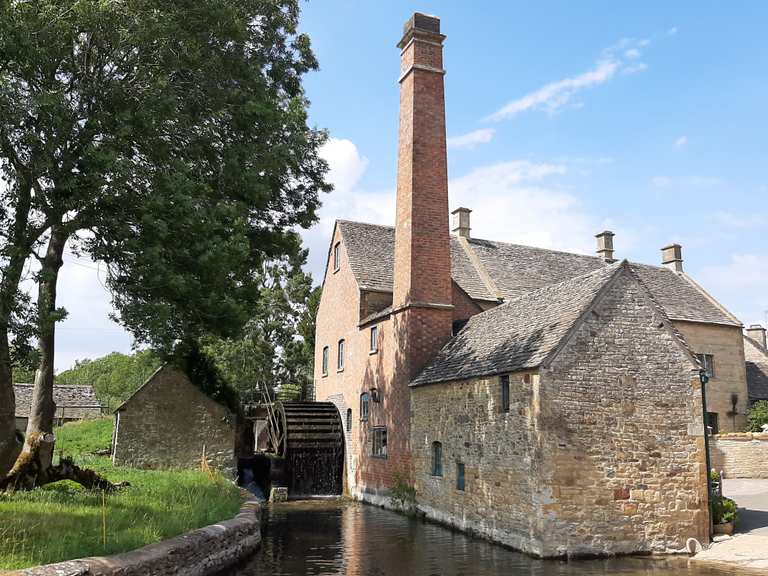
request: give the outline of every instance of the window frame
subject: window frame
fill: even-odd
[[[388,432],[386,426],[377,426],[372,429],[371,448],[371,457],[373,458],[388,459],[388,454],[387,448],[388,442]],[[377,445],[379,450],[377,451]]]
[[[466,492],[466,468],[464,462],[456,461],[456,491]]]
[[[340,246],[341,242],[337,241],[333,247],[333,256],[332,254],[333,262],[333,271],[334,273],[340,270],[341,259],[340,252]]]
[[[705,371],[705,373],[710,380],[716,377],[715,364],[714,359],[714,355],[710,353],[697,353],[696,356]]]
[[[510,410],[510,376],[507,374],[499,376],[501,400],[500,403],[501,413],[508,413]]]
[[[347,432],[351,432],[352,424],[352,416],[353,416],[351,407],[350,409],[349,407],[346,412],[346,430]]]
[[[436,477],[443,477],[443,466],[442,443],[438,441],[432,441],[432,465],[431,476]]]
[[[370,327],[369,336],[369,353],[374,354],[378,352],[378,325],[374,325]]]
[[[370,414],[370,395],[367,391],[360,394],[360,421],[368,421]]]
[[[705,427],[705,432],[709,432],[706,429],[711,428],[712,430],[711,435],[715,435],[719,433],[719,414],[716,412],[707,412],[706,414]]]
[[[338,341],[337,346],[337,372],[343,372],[345,367],[345,339],[342,338]]]
[[[329,346],[325,346],[322,350],[321,365],[321,373],[324,377],[328,375],[329,355]]]

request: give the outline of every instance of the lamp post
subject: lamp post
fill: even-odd
[[[711,467],[709,445],[709,433],[707,423],[706,384],[710,381],[705,369],[699,370],[699,376],[701,384],[702,405],[703,413],[704,435],[706,466],[707,494],[707,502],[709,522],[709,535],[711,540],[713,532],[713,523],[711,502],[710,501],[712,493],[711,479],[710,474]]]

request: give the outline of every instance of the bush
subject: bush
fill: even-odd
[[[737,516],[737,507],[735,502],[729,498],[721,497],[712,501],[712,512],[713,522],[716,524],[722,524],[735,521]]]
[[[399,472],[394,473],[394,483],[391,489],[391,497],[401,511],[407,514],[413,514],[416,510],[416,490],[414,486],[409,483],[406,476]]]
[[[756,402],[749,408],[747,416],[748,426],[748,430],[754,432],[762,432],[762,424],[768,424],[768,400],[762,400],[757,402]]]

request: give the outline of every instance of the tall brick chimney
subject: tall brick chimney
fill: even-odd
[[[450,247],[449,243],[447,167],[442,46],[445,37],[440,32],[440,19],[416,12],[405,24],[403,37],[397,45],[401,49],[400,86],[400,118],[399,135],[393,307],[432,305],[446,306],[451,304]]]

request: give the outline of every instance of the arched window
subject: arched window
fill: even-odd
[[[442,453],[442,445],[439,441],[432,442],[432,476],[443,476]]]
[[[370,397],[368,393],[363,393],[360,397],[360,421],[367,421],[369,416],[369,411]]]
[[[352,423],[352,409],[348,407],[346,414],[346,429],[347,431],[351,431]]]

